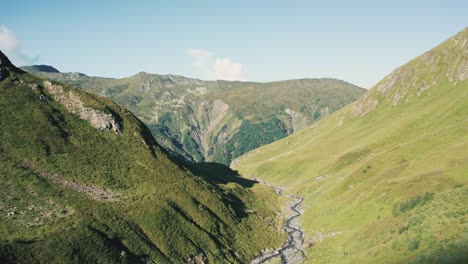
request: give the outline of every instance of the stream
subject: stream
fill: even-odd
[[[303,201],[303,197],[288,195],[283,194],[284,189],[279,187],[274,186],[267,182],[256,179],[261,183],[269,186],[275,190],[280,195],[290,198],[291,200],[288,205],[288,208],[291,214],[287,213],[288,216],[285,221],[284,228],[288,235],[288,239],[281,247],[276,249],[273,251],[264,252],[259,256],[252,260],[251,264],[256,264],[267,263],[271,260],[278,257],[281,259],[281,263],[285,264],[294,263],[302,263],[305,256],[303,250],[304,238],[304,234],[299,221],[299,216],[303,215],[299,208]]]

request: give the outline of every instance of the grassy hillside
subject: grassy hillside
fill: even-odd
[[[43,80],[23,72],[12,65],[0,51],[0,263],[146,263],[187,262],[194,263],[198,260],[206,260],[211,263],[230,262],[246,263],[263,249],[280,246],[287,235],[280,231],[281,220],[275,215],[282,201],[269,188],[260,186],[250,180],[242,180],[233,172],[224,167],[209,165],[188,168],[173,161],[156,142],[147,127],[129,111],[103,97],[89,94],[83,90]]]
[[[299,130],[355,100],[364,93],[363,89],[343,81],[332,79],[306,79],[264,83],[217,81],[205,81],[172,75],[161,75],[140,73],[128,78],[115,79],[91,77],[78,73],[52,73],[42,71],[38,68],[28,67],[24,69],[42,77],[64,82],[94,93],[101,94],[127,107],[146,123],[158,141],[171,152],[188,160],[197,161],[213,161],[230,164],[231,160],[255,148],[282,138]]]
[[[462,32],[433,49],[395,70],[354,103],[294,135],[246,154],[233,163],[243,175],[262,178],[287,187],[288,191],[305,196],[305,212],[301,219],[310,246],[306,251],[309,263],[462,263],[468,260],[468,153],[468,30],[466,27]]]

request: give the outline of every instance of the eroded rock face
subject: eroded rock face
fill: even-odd
[[[285,126],[287,130],[288,134],[292,134],[306,127],[311,123],[307,117],[303,114],[301,113],[288,108],[287,107],[284,111],[287,115],[287,117],[285,117],[281,118],[281,120]]]
[[[53,84],[49,81],[44,81],[43,85],[52,96],[55,101],[61,104],[69,111],[73,114],[77,115],[79,118],[88,122],[97,130],[112,130],[114,133],[119,134],[121,133],[120,127],[112,114],[106,113],[96,109],[89,107],[84,107],[79,95],[70,91],[65,91],[62,86]]]
[[[200,102],[195,104],[191,104],[187,111],[185,115],[190,124],[190,133],[192,137],[198,145],[202,147],[202,153],[206,159],[208,156],[208,151],[210,147],[209,137],[212,133],[221,123],[228,113],[229,107],[224,101],[220,100],[209,101],[207,100],[203,100]],[[220,140],[224,140],[223,138]]]

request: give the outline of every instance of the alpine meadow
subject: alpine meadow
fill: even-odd
[[[304,196],[304,213],[301,220],[306,234],[307,255],[311,263],[432,263],[462,263],[468,259],[468,204],[468,73],[468,27],[440,45],[398,68],[378,83],[357,101],[330,116],[292,136],[248,153],[237,160],[234,167],[245,176],[267,180],[286,187],[292,192]]]
[[[199,264],[236,263],[265,264],[374,264],[468,263],[468,15],[468,4],[460,1],[327,2],[309,1],[136,1],[23,1],[2,2],[0,25],[0,263],[77,263],[176,263]]]

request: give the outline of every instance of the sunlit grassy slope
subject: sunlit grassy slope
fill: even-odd
[[[355,102],[327,118],[292,136],[250,152],[234,162],[234,166],[245,176],[258,177],[287,187],[289,191],[305,196],[305,212],[301,219],[307,235],[306,239],[313,245],[307,249],[308,263],[458,263],[468,260],[468,28],[464,30],[439,46],[397,69]]]
[[[212,263],[233,262],[246,263],[263,249],[281,245],[285,238],[276,215],[280,202],[274,192],[249,180],[243,180],[225,167],[206,164],[187,169],[180,163],[174,162],[156,142],[147,127],[130,112],[109,100],[66,85],[50,86],[42,80],[19,70],[0,52],[0,263],[150,263],[185,262],[198,259]],[[108,129],[98,130],[77,109],[81,104],[87,112],[103,113],[114,119],[119,126],[117,133]],[[106,199],[98,193],[104,188],[113,195]]]

